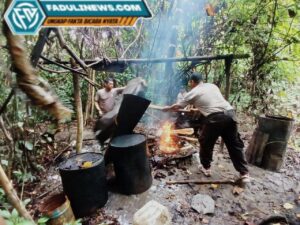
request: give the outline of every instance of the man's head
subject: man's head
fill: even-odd
[[[107,91],[111,91],[113,89],[114,85],[114,80],[112,78],[108,78],[104,80],[104,87],[106,90]]]
[[[191,76],[189,80],[189,83],[192,88],[196,87],[197,85],[203,81],[202,75],[199,73],[194,72]]]

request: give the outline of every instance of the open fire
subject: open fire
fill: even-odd
[[[177,152],[179,149],[179,147],[176,141],[176,137],[174,135],[174,126],[172,122],[166,121],[159,130],[160,135],[159,148],[161,152],[167,154],[171,154]]]

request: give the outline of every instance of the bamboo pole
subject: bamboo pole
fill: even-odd
[[[8,178],[5,173],[1,165],[0,166],[0,185],[3,189],[7,197],[10,204],[18,211],[19,215],[29,220],[34,224],[36,224],[35,223],[31,216],[28,212],[19,198],[16,192]]]
[[[82,106],[81,95],[80,82],[78,73],[73,73],[73,78],[74,94],[74,98],[76,110],[77,125],[77,129],[76,148],[76,152],[79,153],[81,152],[83,140],[83,117]],[[74,59],[71,59],[71,64],[73,68],[76,66]]]

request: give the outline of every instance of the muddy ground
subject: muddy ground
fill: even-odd
[[[273,215],[286,215],[296,220],[300,213],[300,153],[295,151],[294,149],[288,148],[285,163],[280,173],[267,171],[257,167],[249,165],[250,172],[252,180],[242,192],[238,194],[233,194],[233,186],[229,185],[197,185],[193,184],[173,185],[167,185],[165,181],[172,180],[195,179],[207,179],[214,180],[235,179],[238,175],[231,163],[225,147],[221,153],[219,144],[215,145],[214,160],[212,167],[212,178],[205,178],[200,172],[198,168],[199,164],[198,152],[188,158],[169,161],[164,167],[157,166],[157,163],[153,163],[153,174],[154,178],[152,187],[147,191],[139,195],[127,196],[110,192],[108,201],[105,207],[89,218],[83,219],[84,224],[119,224],[123,225],[132,224],[133,216],[136,211],[151,200],[155,200],[167,207],[172,215],[173,224],[184,225],[204,224],[219,225],[256,224],[263,219]],[[37,217],[39,214],[37,209],[42,199],[54,193],[62,190],[60,178],[56,168],[54,162],[31,194],[35,199],[31,204],[31,209]],[[215,211],[213,215],[202,215],[195,211],[191,206],[192,197],[197,194],[205,194],[211,196],[215,202]],[[84,151],[94,151],[99,152],[100,148],[91,130],[84,131]],[[74,138],[75,129],[60,132],[55,136],[56,141],[62,141],[66,138],[66,134],[70,135],[69,140]],[[241,129],[242,138],[246,145],[251,137],[251,132]]]

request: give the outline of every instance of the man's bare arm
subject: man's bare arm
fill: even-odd
[[[95,102],[95,106],[99,114],[99,115],[103,115],[103,114],[102,110],[101,110],[98,102],[96,100]]]
[[[174,105],[164,107],[163,110],[164,111],[176,111],[184,107],[178,104],[172,104]]]
[[[119,88],[115,88],[115,90],[117,94],[121,94],[125,88],[126,87],[121,87]]]

